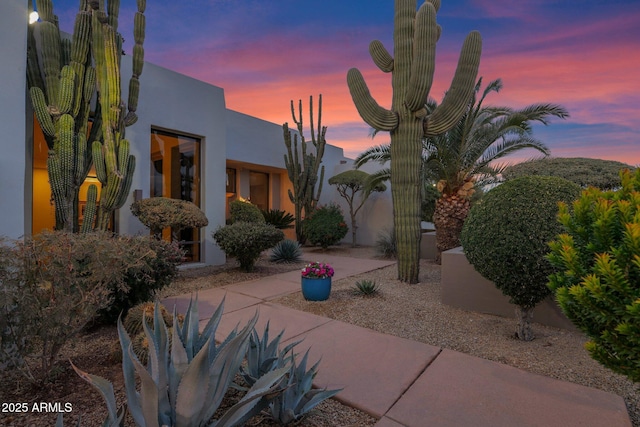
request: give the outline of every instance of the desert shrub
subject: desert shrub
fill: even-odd
[[[140,303],[152,300],[153,294],[171,283],[178,273],[178,265],[182,262],[184,255],[177,242],[169,242],[144,236],[122,236],[118,239],[123,241],[129,257],[139,259],[139,263],[127,270],[124,279],[124,286],[112,287],[113,299],[107,308],[100,311],[99,322],[104,323],[115,324],[119,315],[127,313],[130,308]]]
[[[284,239],[276,244],[273,248],[271,252],[270,261],[277,263],[294,263],[299,261],[302,256],[301,245],[296,241],[288,239]]]
[[[153,197],[134,202],[130,207],[131,211],[144,225],[148,227],[155,236],[159,236],[163,229],[170,227],[174,235],[178,235],[181,230],[187,228],[200,228],[208,225],[208,220],[204,212],[197,207],[194,203],[183,200],[161,197]]]
[[[256,261],[259,257],[262,251],[271,248],[284,239],[284,233],[271,225],[263,223],[255,223],[240,221],[223,227],[219,227],[213,234],[214,239],[227,256],[236,258],[240,264],[241,268],[246,271],[251,271]]]
[[[621,176],[621,190],[603,192],[593,187],[585,190],[579,200],[574,201],[572,213],[566,204],[561,206],[558,218],[565,232],[550,244],[551,252],[548,258],[558,271],[550,276],[549,287],[555,291],[556,298],[563,311],[574,324],[590,337],[586,347],[594,359],[614,371],[625,375],[634,381],[640,382],[640,170],[636,170],[635,174],[625,171]]]
[[[571,202],[579,196],[580,186],[559,177],[539,177],[522,177],[502,184],[485,194],[482,201],[473,206],[465,222],[461,236],[462,246],[469,261],[480,274],[495,284],[517,307],[518,319],[517,337],[524,340],[534,339],[530,327],[533,307],[549,295],[550,291],[546,285],[548,277],[554,270],[545,257],[548,252],[548,242],[563,230],[556,220],[558,209],[558,202]]]
[[[276,209],[271,209],[267,210],[260,210],[264,218],[266,223],[274,226],[279,229],[290,229],[294,227],[295,217],[291,214],[282,210]]]
[[[0,254],[3,266],[0,270],[2,275],[0,308],[2,329],[2,350],[9,349],[0,355],[0,367],[17,370],[32,382],[43,382],[49,377],[58,355],[65,344],[95,318],[99,310],[108,306],[113,301],[112,290],[126,287],[124,279],[127,270],[141,267],[143,260],[130,257],[126,241],[104,233],[74,234],[48,231],[20,242],[15,242],[10,246],[4,246]]]
[[[248,201],[234,200],[229,205],[231,223],[240,222],[260,223],[265,224],[265,218],[259,208]]]
[[[531,176],[536,175],[561,177],[577,184],[584,188],[589,186],[593,186],[603,190],[614,189],[620,186],[620,179],[619,172],[623,169],[630,168],[630,166],[620,162],[607,160],[583,158],[543,158],[520,163],[510,166],[504,170],[503,177],[508,180],[523,176]]]
[[[337,244],[346,236],[348,229],[342,212],[339,206],[332,204],[328,204],[320,207],[311,213],[303,222],[303,231],[306,238],[314,245],[319,245],[325,249],[329,246]]]
[[[393,226],[389,228],[378,233],[378,236],[375,244],[376,252],[381,256],[385,258],[396,258],[397,252],[395,230]]]

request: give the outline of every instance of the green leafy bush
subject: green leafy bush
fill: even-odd
[[[124,285],[112,287],[113,299],[107,308],[100,311],[99,321],[103,323],[114,324],[121,313],[126,314],[130,308],[140,303],[153,300],[153,294],[171,283],[178,273],[178,265],[182,262],[184,255],[177,242],[169,242],[144,236],[122,236],[118,238],[123,242],[129,257],[140,261],[136,266],[127,269],[124,279]]]
[[[566,204],[561,206],[558,218],[566,231],[550,244],[551,250],[548,258],[558,271],[550,276],[549,286],[555,293],[557,301],[568,318],[591,339],[585,346],[594,359],[614,371],[625,375],[636,382],[640,382],[640,170],[636,170],[635,175],[627,171],[621,174],[621,190],[603,192],[593,187],[585,190],[579,200],[574,201],[572,213]]]
[[[295,217],[291,214],[282,210],[276,209],[272,209],[268,210],[260,210],[266,222],[267,223],[272,225],[279,229],[290,229],[294,227]]]
[[[261,210],[255,205],[247,201],[235,200],[229,203],[231,223],[240,222],[260,223],[263,224],[266,222]]]
[[[332,204],[321,206],[310,214],[303,222],[303,231],[306,238],[314,245],[319,245],[325,249],[330,246],[337,244],[346,236],[348,229],[342,212],[339,206]]]
[[[130,240],[113,237],[108,233],[94,233],[78,234],[46,231],[26,240],[3,245],[0,255],[0,333],[1,340],[0,367],[18,371],[31,382],[43,383],[50,375],[60,352],[66,343],[96,317],[98,311],[109,306],[113,299],[113,289],[126,289],[125,277],[128,270],[142,268],[145,260],[131,256]]]
[[[508,180],[523,176],[531,176],[535,175],[546,176],[556,176],[566,179],[579,185],[583,188],[593,186],[603,190],[615,189],[620,186],[620,171],[632,167],[628,165],[620,162],[607,160],[584,158],[543,158],[520,163],[507,167],[503,172],[503,177]]]
[[[223,227],[219,227],[213,234],[214,239],[227,256],[236,258],[240,264],[241,268],[246,271],[251,271],[261,252],[274,246],[279,242],[284,239],[284,233],[271,225],[263,223],[253,223],[241,221]]]
[[[161,197],[153,197],[134,202],[130,207],[132,214],[138,218],[142,223],[150,229],[153,235],[158,236],[162,234],[163,229],[171,227],[173,235],[179,235],[180,231],[186,228],[200,228],[208,225],[208,220],[204,212],[197,207],[194,203],[183,200]]]
[[[518,320],[517,337],[524,340],[533,340],[530,324],[534,307],[551,293],[546,285],[547,278],[554,270],[545,257],[548,252],[548,242],[561,232],[562,228],[556,220],[558,209],[558,202],[572,202],[580,195],[580,186],[559,177],[541,177],[522,177],[502,184],[485,194],[482,201],[473,206],[465,222],[461,236],[462,246],[469,261],[480,274],[492,282],[517,306]]]
[[[296,241],[289,239],[284,239],[274,246],[271,252],[270,261],[277,263],[294,263],[300,261],[302,254],[301,245]]]

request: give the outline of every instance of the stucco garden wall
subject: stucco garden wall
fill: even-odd
[[[467,310],[507,317],[515,317],[515,305],[509,303],[508,298],[499,291],[493,283],[479,274],[468,261],[461,246],[442,253],[441,284],[442,284],[441,297],[443,303],[455,307]],[[551,296],[538,304],[534,310],[533,321],[544,325],[576,331],[578,329],[566,318]]]

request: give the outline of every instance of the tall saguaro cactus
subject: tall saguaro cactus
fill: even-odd
[[[463,114],[473,92],[481,54],[481,38],[479,32],[473,31],[465,39],[453,81],[442,102],[433,112],[428,113],[425,104],[431,88],[435,67],[435,49],[442,30],[436,22],[436,13],[440,6],[440,0],[428,0],[417,10],[417,0],[396,0],[394,24],[394,57],[387,51],[380,41],[375,40],[370,43],[369,50],[374,63],[384,72],[391,72],[393,92],[391,110],[381,107],[372,97],[359,69],[353,68],[348,71],[347,82],[355,105],[363,120],[378,131],[389,131],[391,138],[391,185],[398,256],[398,279],[404,282],[417,283],[419,274],[419,259],[421,188],[422,138],[441,134],[452,128]]]
[[[129,143],[125,138],[125,126],[135,123],[139,89],[138,77],[142,72],[146,0],[138,0],[134,24],[133,74],[129,86],[128,106],[121,100],[120,67],[123,39],[117,31],[120,0],[81,0],[71,41],[61,36],[51,0],[35,0],[41,21],[30,27],[27,60],[27,74],[32,104],[49,148],[47,167],[56,217],[56,228],[78,232],[78,193],[93,164],[102,187],[99,203],[95,185],[91,185],[88,192],[82,231],[88,231],[94,227],[104,230],[108,228],[112,212],[123,205],[128,195],[135,166],[135,157],[129,154]],[[95,111],[89,110],[95,98]],[[90,116],[94,118],[89,131]]]
[[[289,190],[288,195],[295,208],[295,225],[296,237],[299,242],[303,243],[305,239],[302,232],[302,210],[305,216],[309,215],[315,208],[321,193],[324,174],[324,166],[320,167],[326,143],[325,136],[327,127],[321,125],[322,113],[322,94],[319,98],[317,128],[314,128],[313,99],[310,95],[310,123],[312,143],[316,150],[315,154],[307,151],[307,143],[304,136],[302,101],[299,99],[299,119],[296,118],[293,99],[291,103],[291,111],[293,120],[297,127],[298,133],[292,136],[287,123],[283,124],[284,141],[287,148],[287,153],[284,158],[289,179],[293,186],[293,192]],[[298,149],[298,134],[300,137],[300,155]],[[318,178],[318,171],[321,172]],[[316,183],[318,187],[316,192]]]

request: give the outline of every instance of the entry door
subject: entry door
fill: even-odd
[[[150,193],[153,198],[159,196],[190,201],[200,208],[200,148],[201,142],[199,138],[158,130],[152,130],[151,137],[151,186]],[[187,251],[186,258],[188,262],[200,262],[201,245],[200,230],[192,228],[182,230],[178,238],[182,245],[183,249]],[[163,237],[168,240],[176,239],[171,230],[164,230]]]

